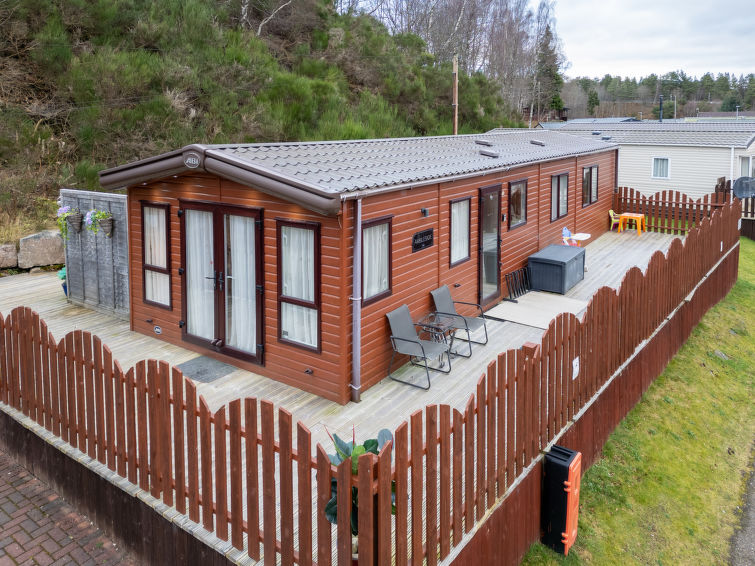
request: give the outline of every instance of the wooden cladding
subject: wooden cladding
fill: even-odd
[[[539,343],[501,353],[479,380],[463,410],[453,410],[446,404],[430,405],[400,425],[380,455],[361,455],[358,475],[352,475],[350,460],[333,467],[321,445],[314,446],[309,429],[284,409],[254,398],[237,399],[213,412],[191,381],[165,362],[146,359],[125,372],[97,337],[77,329],[56,342],[42,319],[29,308],[18,307],[5,317],[0,314],[0,400],[63,440],[253,558],[268,563],[325,564],[351,564],[351,487],[373,495],[361,498],[358,511],[360,563],[436,563],[447,556],[477,524],[496,514],[493,508],[519,498],[516,494],[539,484],[538,455],[553,439],[583,452],[587,468],[611,430],[673,356],[706,311],[726,294],[737,278],[739,200],[722,205],[664,253],[656,252],[644,273],[635,268],[627,273],[618,292],[604,286],[592,299],[582,320],[565,313],[553,320]],[[518,509],[503,541],[515,560],[539,534],[531,525],[538,515],[536,500]],[[324,517],[333,479],[337,481],[339,525],[331,526]],[[463,557],[474,551],[474,544],[462,549]],[[394,491],[396,514],[390,517]]]
[[[160,326],[160,339],[311,392],[343,404],[349,399],[347,380],[349,356],[343,337],[343,312],[350,308],[349,295],[341,291],[350,280],[344,272],[343,246],[344,240],[339,218],[324,217],[245,186],[209,175],[192,174],[158,181],[129,189],[129,244],[130,248],[131,324],[133,330],[154,336],[154,326]],[[264,365],[233,356],[231,350],[221,351],[214,347],[186,342],[182,335],[181,321],[185,322],[182,305],[185,273],[180,273],[182,252],[181,239],[181,217],[176,213],[181,207],[179,196],[183,203],[208,204],[212,207],[226,207],[229,211],[248,210],[262,211],[259,236],[260,252],[256,258],[259,263],[258,273],[264,274],[257,297],[258,303],[259,344],[263,345]],[[279,339],[277,229],[276,218],[294,222],[309,222],[319,224],[320,276],[318,325],[319,351],[300,347]],[[170,206],[168,230],[170,241],[173,311],[143,303],[143,281],[141,260],[143,234],[139,204],[141,200],[165,203]]]

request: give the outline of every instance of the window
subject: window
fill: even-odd
[[[669,178],[669,158],[653,158],[653,165],[652,178]]]
[[[363,224],[362,237],[362,296],[365,303],[390,295],[391,291],[391,217],[369,221]]]
[[[296,222],[277,220],[278,238],[279,338],[283,341],[290,342],[319,351],[320,289],[320,256],[319,225],[314,223]]]
[[[527,180],[509,183],[509,229],[522,225],[526,223],[527,201]]]
[[[753,176],[751,173],[750,164],[752,157],[742,156],[740,159],[740,176],[746,177]],[[755,171],[755,164],[754,162],[752,171]]]
[[[568,174],[562,174],[560,175],[552,176],[551,214],[551,220],[553,221],[566,215],[568,210]]]
[[[142,260],[143,268],[143,302],[171,309],[171,296],[170,253],[168,223],[169,205],[142,202],[142,234],[143,256]]]
[[[470,197],[450,202],[450,265],[453,266],[470,258]]]
[[[586,206],[597,201],[598,199],[598,166],[592,166],[583,168],[583,173],[582,202],[583,206]]]

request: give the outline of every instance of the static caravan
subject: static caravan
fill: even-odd
[[[617,183],[618,187],[631,187],[648,196],[664,190],[679,191],[694,199],[702,198],[713,191],[720,177],[734,180],[742,176],[755,176],[755,121],[699,121],[695,122],[653,121],[612,123],[603,121],[591,123],[574,120],[560,123],[555,131],[587,138],[598,138],[619,144],[619,159]]]
[[[615,181],[616,145],[549,131],[517,130],[479,135],[325,142],[207,145],[194,145],[101,172],[102,186],[128,188],[130,274],[130,318],[131,328],[344,404],[386,376],[391,350],[386,313],[406,303],[417,319],[431,310],[430,291],[447,283],[455,298],[492,307],[504,297],[503,274],[525,266],[529,255],[550,244],[560,242],[563,227],[597,236],[606,231]]]

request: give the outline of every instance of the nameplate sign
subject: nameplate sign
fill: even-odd
[[[412,238],[412,252],[419,251],[431,247],[433,244],[433,229],[430,229],[415,233]]]

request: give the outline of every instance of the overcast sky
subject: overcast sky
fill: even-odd
[[[699,77],[708,72],[714,74],[728,72],[737,75],[755,73],[755,2],[751,0],[690,0],[686,2],[666,0],[557,0],[555,6],[556,30],[563,43],[563,50],[570,64],[565,73],[568,77],[587,76],[593,78],[607,74],[634,77],[646,76],[652,73],[659,75],[680,69],[689,75]]]

